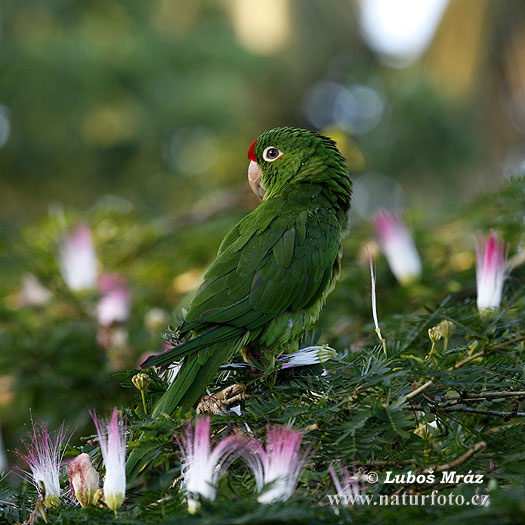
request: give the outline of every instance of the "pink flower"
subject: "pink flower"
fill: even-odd
[[[106,274],[102,274],[99,279],[98,288],[102,295],[97,304],[97,317],[99,325],[107,327],[117,323],[125,323],[129,317],[131,297],[129,288],[124,277],[118,275]]]
[[[96,494],[99,489],[99,475],[92,465],[88,454],[82,453],[69,463],[68,473],[72,492],[83,508],[95,502]]]
[[[45,505],[49,508],[55,508],[59,505],[61,492],[59,479],[60,471],[63,455],[62,447],[65,441],[65,433],[63,425],[59,428],[54,440],[52,440],[46,424],[39,424],[32,421],[32,434],[29,435],[30,442],[22,441],[28,453],[24,454],[17,452],[20,458],[27,464],[31,471],[32,475],[32,481],[42,497]]]
[[[189,513],[194,513],[199,509],[198,497],[213,501],[216,495],[216,484],[220,475],[233,459],[231,455],[238,446],[240,439],[235,436],[225,437],[212,451],[210,441],[210,421],[209,417],[195,419],[195,433],[189,423],[186,429],[186,435],[184,440],[179,440],[179,446],[183,455],[182,466],[182,474],[187,495]]]
[[[487,241],[481,234],[476,238],[476,253],[477,259],[476,270],[477,292],[477,307],[480,312],[499,308],[501,301],[502,291],[507,269],[507,260],[508,248],[506,249],[504,241],[499,241],[495,232],[492,229]]]
[[[422,267],[420,258],[412,238],[405,226],[399,214],[392,212],[384,211],[380,211],[375,214],[374,223],[380,239],[380,243],[385,254],[392,272],[401,284],[407,284],[418,278],[422,271]]]
[[[59,265],[63,278],[70,290],[75,291],[94,289],[96,285],[97,275],[97,261],[90,228],[86,224],[81,224],[68,236],[63,241],[59,250]]]
[[[288,500],[293,494],[304,466],[306,456],[306,452],[301,450],[302,433],[284,426],[267,427],[266,449],[258,441],[253,439],[249,444],[252,450],[250,454],[241,453],[246,459],[255,476],[256,486],[259,493],[258,502],[266,504]]]
[[[328,471],[332,479],[337,492],[337,495],[343,498],[343,502],[348,506],[351,506],[355,503],[360,503],[360,498],[364,493],[365,487],[363,482],[359,483],[359,476],[354,472],[354,476],[350,475],[348,469],[344,468],[340,470],[341,478],[339,478],[332,464],[328,467]]]
[[[115,406],[110,421],[100,421],[95,412],[90,412],[96,428],[106,472],[103,486],[104,494],[104,503],[117,514],[117,510],[124,501],[126,488],[125,464],[126,456],[126,439],[125,435],[126,429],[125,425],[121,419],[119,421],[119,414]]]

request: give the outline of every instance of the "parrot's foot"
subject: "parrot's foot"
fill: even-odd
[[[210,396],[204,396],[200,401],[195,411],[200,414],[206,414],[223,415],[227,413],[230,406],[237,404],[251,396],[245,394],[246,387],[243,383],[238,383],[227,387],[217,393]]]
[[[263,358],[263,354],[260,349],[256,349],[252,347],[245,346],[241,349],[241,353],[244,361],[247,363],[260,363]]]

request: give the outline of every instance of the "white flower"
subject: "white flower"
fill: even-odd
[[[69,235],[63,241],[59,250],[59,265],[63,278],[70,290],[75,291],[94,289],[96,285],[97,275],[97,261],[90,228],[86,224],[81,224]]]
[[[210,443],[210,421],[209,417],[195,419],[195,433],[189,423],[187,427],[185,439],[178,441],[183,456],[182,465],[182,473],[185,489],[187,493],[188,511],[193,514],[199,509],[198,497],[213,501],[216,495],[216,484],[220,475],[232,459],[231,454],[238,448],[239,438],[235,436],[225,437],[212,451]]]
[[[128,287],[124,278],[118,275],[102,274],[99,279],[98,288],[102,295],[97,304],[97,318],[99,325],[106,327],[126,322],[129,317],[131,300],[129,287]]]
[[[100,421],[95,412],[90,413],[96,427],[106,472],[103,486],[104,492],[104,501],[108,507],[114,511],[116,516],[117,510],[124,501],[126,488],[125,464],[126,456],[126,439],[125,434],[126,430],[125,425],[121,419],[119,422],[119,415],[115,406],[112,416],[110,421]]]
[[[92,465],[88,454],[82,453],[69,463],[68,472],[72,492],[83,508],[95,502],[96,494],[99,488],[99,475]]]
[[[294,353],[285,355],[279,359],[282,363],[281,369],[284,369],[301,366],[305,366],[323,363],[336,357],[337,353],[334,349],[327,345],[317,345],[303,348]]]
[[[371,278],[371,298],[373,319],[375,327],[375,331],[377,335],[383,346],[383,350],[386,356],[387,352],[386,341],[383,337],[378,323],[377,309],[376,288],[376,279],[372,259],[369,251],[367,246],[367,250],[369,259]]]
[[[492,230],[487,241],[481,234],[476,238],[476,253],[477,259],[476,270],[477,292],[477,307],[480,312],[498,308],[501,302],[503,285],[506,276],[507,268],[507,251],[504,241],[499,241],[495,232]]]
[[[62,447],[65,441],[65,433],[63,424],[56,434],[54,442],[51,438],[46,424],[39,424],[32,421],[32,431],[29,442],[22,441],[28,453],[24,454],[18,452],[18,454],[31,470],[33,483],[41,495],[45,505],[49,508],[55,508],[59,505],[61,493],[59,477],[63,454]]]
[[[17,295],[17,302],[19,307],[38,307],[46,305],[50,300],[52,296],[51,292],[41,283],[35,275],[27,273],[22,276],[22,282],[21,287]]]
[[[375,214],[374,223],[379,236],[382,249],[386,256],[392,272],[401,284],[408,284],[420,276],[422,269],[421,261],[413,240],[410,234],[406,228],[399,214],[385,211],[380,211]]]
[[[252,453],[245,455],[242,450],[240,452],[246,459],[255,476],[256,486],[259,493],[258,502],[266,504],[288,500],[294,492],[305,463],[306,453],[301,448],[302,434],[298,431],[282,426],[267,427],[266,447],[264,449],[258,440],[253,440],[249,443]]]
[[[178,361],[180,362],[174,362],[169,365],[166,369],[163,376],[164,380],[168,382],[169,384],[173,383],[179,372],[182,365],[182,361]]]

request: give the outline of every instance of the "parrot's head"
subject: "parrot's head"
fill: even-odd
[[[338,150],[334,141],[315,132],[297,128],[284,127],[273,129],[263,133],[251,145],[247,157],[251,161],[248,170],[248,177],[250,185],[255,194],[264,200],[279,194],[285,188],[289,189],[292,185],[317,184],[326,191],[328,198],[342,210],[347,211],[350,203],[351,187],[350,179],[343,157]]]

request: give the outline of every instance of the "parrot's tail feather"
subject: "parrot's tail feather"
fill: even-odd
[[[250,333],[245,331],[228,340],[217,342],[207,345],[206,349],[194,355],[186,356],[183,363],[174,380],[152,410],[152,417],[156,418],[162,413],[172,415],[178,407],[182,407],[183,413],[189,410],[199,399],[218,371],[220,366],[235,352],[240,350],[245,344],[249,337]],[[143,448],[138,447],[132,450],[126,462],[126,471],[129,479],[135,478],[145,467],[148,463],[159,455],[159,451],[157,447]],[[203,352],[208,357],[204,359]]]
[[[152,417],[156,417],[162,412],[169,414],[173,412],[184,395],[188,391],[198,372],[201,367],[198,362],[198,356],[194,355],[186,360],[178,372],[173,382],[168,388],[165,393],[157,403],[153,410]]]
[[[243,346],[249,335],[245,331],[242,335],[228,341],[216,343],[206,347],[207,359],[203,360],[203,356],[198,354],[186,357],[184,362],[172,383],[154,407],[152,416],[156,417],[163,412],[171,415],[179,405],[184,411],[189,410],[198,400],[217,373],[221,365]]]
[[[224,342],[240,335],[246,331],[246,329],[227,325],[220,325],[204,333],[160,354],[149,357],[141,366],[143,369],[155,366],[160,366],[167,365],[178,359],[220,342]]]

